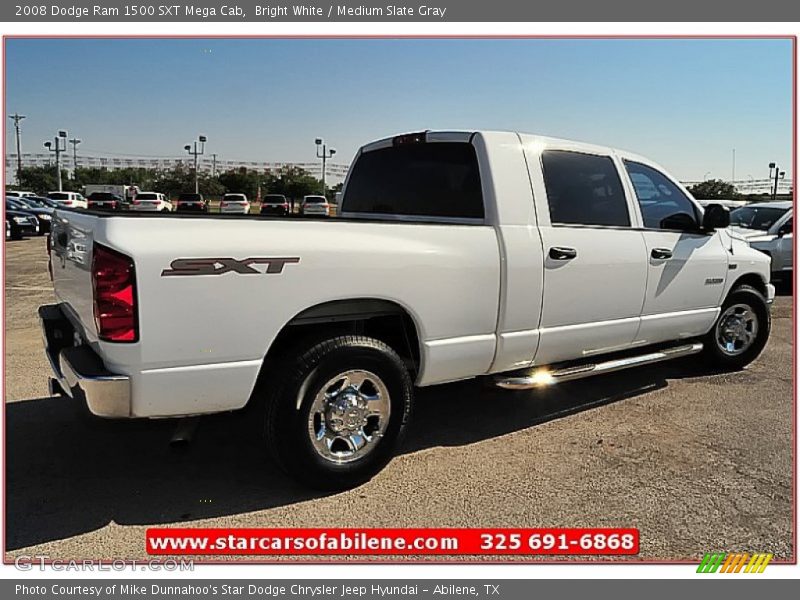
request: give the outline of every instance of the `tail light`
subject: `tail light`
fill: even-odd
[[[70,200],[66,200],[63,202],[65,206],[70,206],[72,205],[72,201]]]
[[[135,198],[132,202],[133,205],[137,205],[141,204],[141,201],[136,199]]]
[[[220,202],[220,207],[224,207],[227,206],[227,203],[223,201]]]
[[[117,204],[117,202],[115,201],[111,201],[110,204],[112,209],[116,208]]]
[[[101,245],[95,244],[93,249],[92,276],[94,299],[94,314],[99,339],[112,342],[137,342],[139,337],[136,300],[135,267],[132,258]]]

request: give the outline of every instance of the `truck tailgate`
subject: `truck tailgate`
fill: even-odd
[[[50,256],[55,295],[75,327],[88,342],[95,342],[97,338],[93,309],[93,295],[91,270],[94,235],[94,229],[102,220],[89,213],[61,210],[57,210],[54,214],[52,229]]]

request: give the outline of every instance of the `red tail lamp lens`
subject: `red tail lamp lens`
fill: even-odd
[[[92,265],[92,275],[94,298],[94,313],[99,339],[112,342],[134,342],[138,340],[138,325],[135,283],[135,267],[132,259],[125,255],[95,243]]]

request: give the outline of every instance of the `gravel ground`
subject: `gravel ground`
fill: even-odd
[[[47,396],[48,371],[36,318],[37,305],[53,301],[43,238],[6,243],[6,559],[22,554],[61,558],[144,558],[144,531],[148,526],[179,525],[223,527],[556,527],[631,526],[640,528],[642,560],[691,560],[716,550],[774,552],[777,561],[793,559],[792,512],[792,297],[781,294],[773,306],[773,333],[764,354],[742,372],[714,374],[702,369],[697,360],[683,360],[532,392],[504,392],[466,381],[419,392],[415,420],[401,455],[368,484],[347,492],[325,495],[302,489],[275,469],[265,458],[255,439],[244,434],[249,415],[235,414],[204,418],[192,446],[181,452],[168,447],[173,422],[107,422],[82,418],[71,401]]]

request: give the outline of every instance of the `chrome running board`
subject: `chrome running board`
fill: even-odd
[[[551,370],[547,367],[535,367],[527,375],[507,376],[498,376],[495,380],[495,385],[503,389],[516,390],[521,390],[537,388],[596,375],[614,372],[638,366],[653,364],[659,362],[687,356],[701,352],[704,344],[698,342],[686,345],[678,346],[646,354],[610,360],[604,362],[572,366]]]

